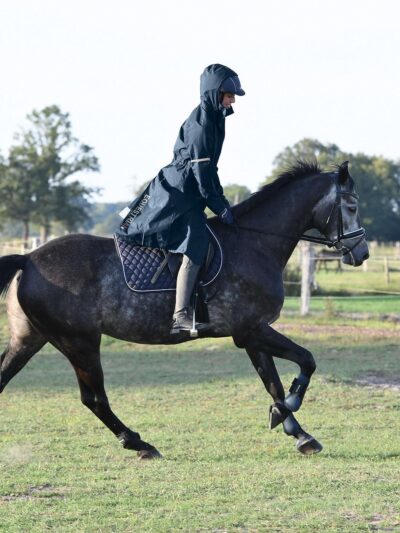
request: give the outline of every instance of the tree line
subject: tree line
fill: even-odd
[[[305,138],[290,147],[286,147],[275,159],[273,172],[265,182],[273,180],[283,171],[299,159],[311,161],[317,159],[321,167],[326,170],[334,170],[334,166],[348,160],[350,161],[349,169],[356,183],[356,190],[359,195],[359,206],[362,223],[367,232],[367,239],[385,241],[400,241],[400,161],[395,162],[382,156],[370,156],[363,153],[354,153],[343,151],[335,144],[324,144],[314,139]]]
[[[35,110],[27,116],[27,126],[19,131],[15,136],[7,157],[0,156],[0,223],[3,235],[12,234],[12,227],[21,227],[23,240],[28,241],[32,224],[40,229],[41,240],[46,241],[52,229],[56,229],[57,233],[82,231],[105,235],[110,234],[115,230],[119,221],[117,213],[127,203],[95,203],[90,200],[97,189],[84,186],[79,180],[73,179],[74,174],[81,171],[99,172],[100,166],[93,148],[81,142],[73,136],[70,116],[54,105],[40,110]],[[298,160],[312,161],[317,159],[323,169],[334,169],[334,165],[349,159],[351,172],[356,181],[357,190],[360,196],[360,213],[369,239],[391,241],[400,241],[400,163],[383,157],[342,151],[336,144],[324,144],[314,139],[306,138],[286,148],[275,157],[271,174],[267,176],[263,184],[270,182]],[[224,193],[232,204],[240,202],[252,193],[245,185],[232,184],[224,187]]]
[[[89,217],[90,199],[95,190],[84,186],[80,181],[69,179],[78,171],[100,171],[99,163],[92,147],[80,142],[73,135],[69,113],[63,113],[58,106],[53,105],[39,111],[35,110],[27,116],[28,126],[15,135],[13,144],[9,150],[8,157],[0,159],[0,223],[19,222],[23,225],[23,238],[26,242],[30,234],[30,227],[33,223],[39,226],[42,241],[46,241],[50,233],[53,224],[58,222],[69,232],[77,231]]]

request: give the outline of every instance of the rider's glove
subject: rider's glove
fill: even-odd
[[[219,216],[219,218],[223,223],[231,225],[234,224],[234,219],[232,211],[230,207],[226,207],[218,216]]]

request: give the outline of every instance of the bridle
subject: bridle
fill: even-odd
[[[344,233],[342,206],[342,197],[346,195],[354,198],[358,200],[358,194],[348,191],[342,189],[340,183],[336,180],[336,198],[331,210],[327,218],[324,230],[328,227],[330,221],[336,209],[337,211],[337,232],[336,237],[332,239],[325,237],[310,236],[305,234],[301,235],[300,240],[302,240],[325,245],[329,247],[336,247],[337,249],[342,251],[343,255],[349,254],[361,241],[365,236],[365,229],[361,227],[351,232]],[[359,238],[354,245],[350,247],[343,243],[344,241],[356,238],[357,236]]]
[[[327,218],[325,225],[324,230],[328,227],[330,221],[336,209],[337,211],[337,233],[335,238],[321,237],[303,234],[301,235],[299,240],[303,240],[336,248],[341,251],[343,256],[351,253],[354,248],[361,242],[365,235],[365,229],[361,227],[351,232],[344,233],[342,206],[342,197],[345,195],[350,196],[358,200],[358,194],[348,191],[342,189],[339,181],[335,181],[336,189],[336,199]],[[265,235],[274,235],[278,237],[284,237],[290,239],[294,238],[288,235],[284,235],[272,232],[266,232],[256,228],[252,228],[236,224],[235,227],[239,229],[247,230]],[[355,243],[351,247],[342,242],[356,238],[359,237]]]

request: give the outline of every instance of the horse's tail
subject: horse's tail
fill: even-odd
[[[23,255],[14,254],[9,256],[0,257],[0,296],[5,297],[12,280],[18,270],[24,270],[27,260],[27,256]]]

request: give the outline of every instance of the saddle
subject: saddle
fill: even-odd
[[[118,235],[114,233],[115,246],[121,262],[124,278],[129,289],[136,292],[153,292],[176,291],[176,278],[182,259],[182,254],[171,253],[163,249],[149,248],[128,243]],[[210,242],[206,259],[199,273],[199,280],[202,287],[206,287],[212,284],[218,276],[222,268],[223,258],[222,248],[217,238],[208,225],[207,226],[210,235]]]

